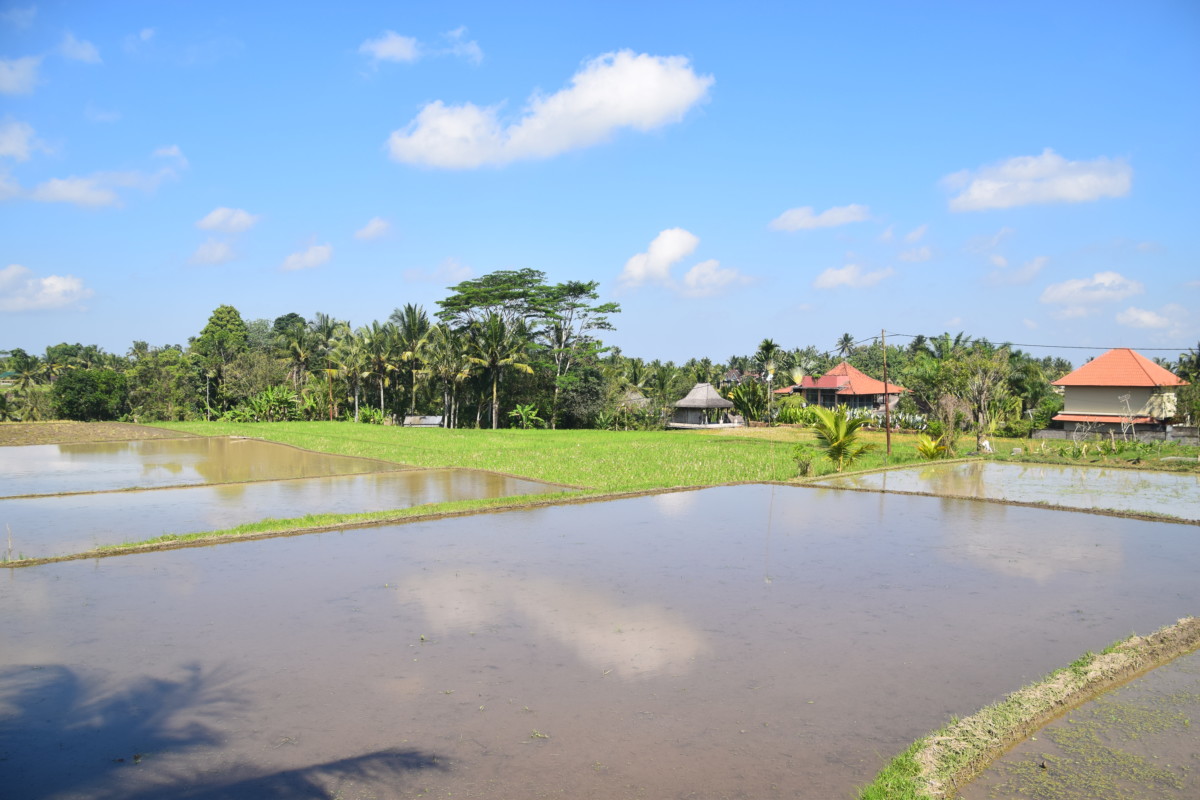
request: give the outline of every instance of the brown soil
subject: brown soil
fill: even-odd
[[[0,423],[0,446],[59,444],[191,437],[190,434],[133,424],[113,422],[40,422],[36,423]]]

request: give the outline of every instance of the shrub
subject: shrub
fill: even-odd
[[[128,411],[128,394],[125,376],[111,369],[77,369],[66,372],[57,379],[51,391],[53,411],[58,418],[82,421],[96,421],[117,420]]]

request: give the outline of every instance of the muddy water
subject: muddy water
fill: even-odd
[[[1125,511],[1163,513],[1190,520],[1200,520],[1200,474],[1183,474],[1104,468],[988,462],[966,462],[947,464],[936,464],[869,474],[844,476],[821,482],[825,485],[892,491],[924,492],[938,495],[1052,504],[1080,508],[1116,509]]]
[[[173,439],[8,447],[0,448],[0,496],[101,491],[181,485],[285,479],[371,472],[399,467],[372,460],[310,452],[274,443],[244,439],[218,438]]]
[[[0,499],[0,553],[8,553],[11,544],[11,557],[39,557],[77,553],[101,545],[140,541],[164,534],[216,530],[268,518],[296,518],[312,513],[351,513],[388,510],[455,500],[498,497],[559,491],[559,487],[491,473],[466,470],[408,470],[358,475],[125,492]]]
[[[1200,652],[1191,653],[1077,709],[1047,726],[994,763],[983,775],[959,794],[960,800],[992,800],[1026,798],[1052,798],[1056,800],[1151,800],[1200,797]]]
[[[952,500],[792,487],[740,486],[674,494],[7,571],[0,579],[0,781],[18,796],[114,798],[267,796],[569,798],[848,798],[893,754],[952,715],[966,715],[1052,669],[1133,631],[1149,631],[1200,607],[1194,568],[1200,549],[1194,527]]]

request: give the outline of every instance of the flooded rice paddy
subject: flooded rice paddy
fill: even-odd
[[[123,489],[305,478],[400,469],[398,465],[373,460],[317,453],[259,440],[221,437],[190,438],[16,446],[0,450],[0,496],[7,497],[26,495],[110,491]]]
[[[582,505],[554,507],[11,570],[0,578],[0,782],[16,796],[67,798],[330,796],[343,797],[846,798],[913,739],[1132,631],[1148,632],[1200,607],[1196,527],[948,499],[792,487],[735,486]]]
[[[1195,651],[1153,671],[1056,720],[1000,758],[983,775],[959,794],[960,800],[1001,800],[1005,798],[1032,798],[1036,800],[1162,800],[1200,797],[1200,654]]]
[[[389,510],[471,498],[493,498],[557,491],[558,487],[499,474],[459,469],[409,470],[316,478],[137,491],[12,498],[0,498],[0,548],[11,549],[12,557],[37,558],[78,553],[103,545],[142,541],[162,535],[218,530],[268,518],[290,519],[318,513],[357,513]]]
[[[1169,515],[1188,520],[1200,520],[1200,474],[1154,472],[1125,469],[974,461],[924,466],[858,475],[847,475],[821,481],[822,485],[883,491],[928,493],[933,495],[1047,504],[1084,509],[1101,509]]]

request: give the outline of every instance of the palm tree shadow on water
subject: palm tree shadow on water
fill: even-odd
[[[170,797],[193,800],[332,797],[342,784],[399,788],[405,774],[422,770],[446,770],[438,756],[413,749],[394,748],[273,773],[248,763],[223,767],[220,773],[158,769],[159,759],[165,755],[221,746],[224,738],[215,723],[246,703],[236,686],[238,676],[226,669],[204,670],[198,665],[187,666],[181,679],[135,678],[115,686],[105,681],[87,679],[64,665],[0,667],[0,785],[6,798],[39,798],[60,796],[141,800]],[[122,772],[137,769],[135,777]]]

